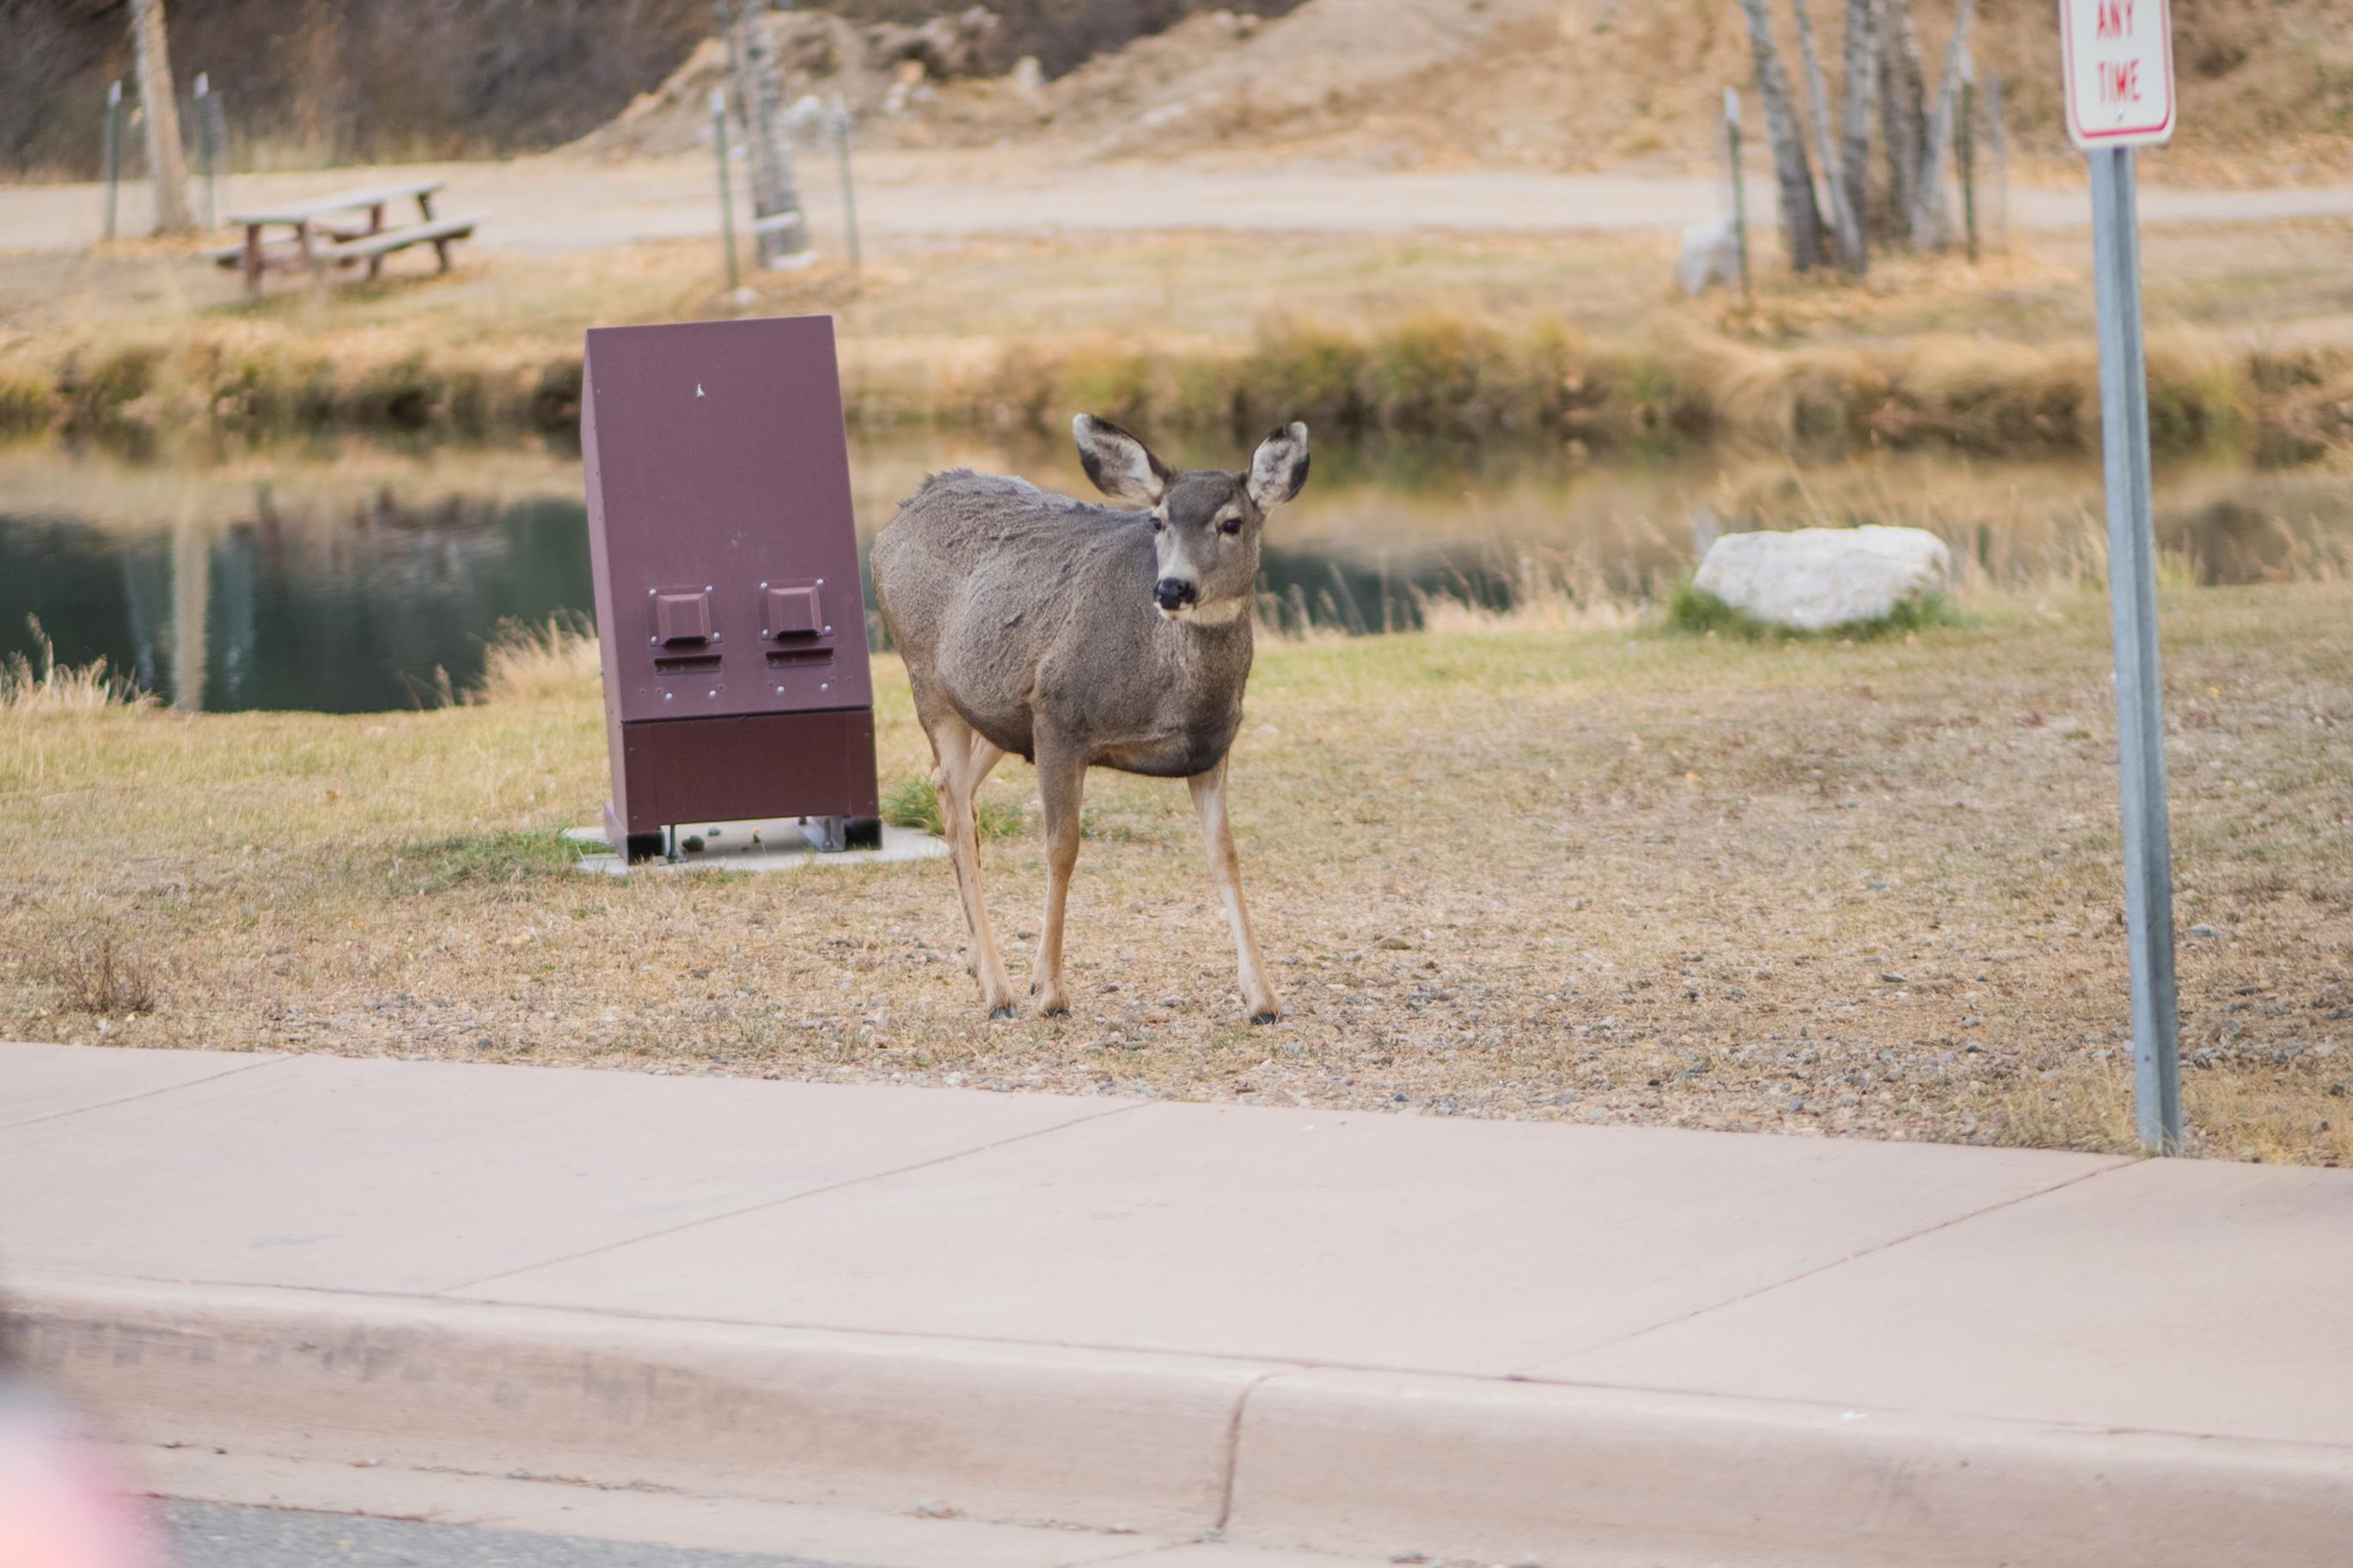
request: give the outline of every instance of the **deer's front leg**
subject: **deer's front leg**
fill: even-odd
[[[1266,978],[1240,882],[1239,860],[1226,809],[1226,763],[1222,759],[1215,768],[1187,780],[1201,824],[1212,878],[1223,904],[1237,948],[1239,985],[1250,1023],[1270,1025],[1281,1018],[1282,1007]]]
[[[1080,850],[1086,763],[1083,752],[1040,739],[1037,763],[1049,871],[1049,885],[1041,942],[1031,988],[1042,1015],[1066,1015],[1071,1009],[1062,973],[1065,910],[1069,883]]]

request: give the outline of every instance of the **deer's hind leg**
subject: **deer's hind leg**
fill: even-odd
[[[1032,986],[1040,1012],[1048,1016],[1067,1015],[1071,1004],[1061,972],[1066,900],[1070,879],[1078,857],[1082,835],[1082,804],[1087,762],[1083,751],[1040,735],[1036,755],[1043,828],[1048,856],[1049,885],[1040,946]]]
[[[1212,878],[1223,905],[1237,948],[1238,978],[1246,1013],[1253,1024],[1272,1024],[1280,1018],[1282,1008],[1268,981],[1240,884],[1240,864],[1226,807],[1226,763],[1222,759],[1216,767],[1187,780],[1202,827]]]
[[[991,930],[980,883],[976,807],[977,789],[1005,753],[969,725],[943,699],[924,703],[919,697],[919,710],[938,763],[933,777],[942,813],[961,906],[971,943],[971,966],[982,990],[984,1003],[992,1017],[1011,1016],[1015,1007],[1015,994]]]

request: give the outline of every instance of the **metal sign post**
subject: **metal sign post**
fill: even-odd
[[[2060,0],[2068,129],[2089,156],[2092,186],[2104,455],[2120,767],[2137,1125],[2142,1143],[2154,1153],[2178,1153],[2181,1145],[2178,1014],[2158,626],[2146,370],[2144,359],[2133,147],[2168,140],[2175,120],[2168,21],[2165,0]]]

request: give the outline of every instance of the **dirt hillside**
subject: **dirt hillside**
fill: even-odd
[[[1050,79],[1037,70],[965,76],[946,72],[869,26],[811,11],[772,16],[793,97],[846,98],[869,141],[893,145],[1058,144],[1101,155],[1145,159],[1187,153],[1314,155],[1392,167],[1486,165],[1565,169],[1648,164],[1690,170],[1713,163],[1722,89],[1752,80],[1749,44],[1734,0],[1313,0],[1270,19],[1240,10],[1201,12]],[[2174,12],[2182,129],[2155,167],[2173,181],[2270,185],[2339,179],[2353,172],[2353,0],[2177,0]],[[2060,124],[2054,18],[2047,5],[1980,6],[1969,49],[1979,78],[2002,79],[2013,161],[2026,169],[2073,158]],[[719,79],[721,55],[712,43],[667,82],[579,145],[605,155],[683,151],[702,137],[708,88]],[[1952,0],[1916,0],[1928,75],[1939,75],[1950,30]],[[1844,6],[1815,0],[1812,9],[1834,98]],[[1795,61],[1795,30],[1780,0],[1780,41]]]
[[[1659,157],[1683,165],[1712,155],[1723,88],[1742,87],[1756,111],[1750,45],[1734,0],[1567,0],[1497,30],[1478,47],[1434,63],[1416,78],[1282,126],[1291,141],[1344,148],[1373,142],[1419,148],[1431,159],[1591,168]],[[2353,4],[2334,0],[2177,0],[2173,7],[2180,131],[2158,158],[2166,178],[2260,185],[2341,177],[2353,168]],[[2031,163],[2073,158],[2063,128],[2053,7],[2000,3],[1979,5],[1969,48],[1980,81],[2000,78],[2013,154]],[[1938,77],[1951,29],[1952,0],[1915,0],[1927,74]],[[1831,0],[1810,4],[1833,102],[1843,90],[1838,68],[1844,7]],[[1786,0],[1778,0],[1778,36],[1794,72],[1797,38]]]

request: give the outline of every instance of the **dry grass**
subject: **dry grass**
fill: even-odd
[[[542,622],[501,621],[486,648],[484,669],[473,699],[484,702],[514,703],[598,700],[601,678],[600,651],[593,623],[583,615],[554,616]]]
[[[65,1005],[72,1011],[101,1018],[126,1017],[153,1011],[159,994],[156,982],[147,964],[125,947],[112,932],[82,935],[67,950],[58,982]]]
[[[12,712],[51,711],[83,711],[114,705],[139,706],[153,702],[129,678],[109,674],[103,658],[83,667],[59,666],[53,644],[37,617],[28,617],[29,627],[40,652],[37,662],[17,652],[0,664],[0,710]]]
[[[0,713],[0,828],[45,853],[11,859],[0,900],[0,1037],[93,1039],[59,975],[90,931],[130,933],[169,992],[109,1037],[149,1044],[654,1067],[678,1071],[1128,1091],[1470,1114],[2110,1148],[2127,1144],[2125,997],[2105,601],[2062,586],[2043,595],[1972,596],[1967,623],[1879,643],[1756,645],[1612,626],[1275,643],[1263,649],[1234,764],[1246,877],[1291,1018],[1272,1030],[1244,1026],[1184,792],[1162,782],[1095,774],[1072,910],[1072,1018],[987,1023],[977,1013],[947,874],[934,864],[833,869],[816,880],[690,874],[613,879],[568,874],[559,828],[593,820],[605,791],[601,713],[587,696],[362,717],[39,707]],[[2199,1153],[2326,1163],[2353,1158],[2353,587],[2327,583],[2166,592],[2178,899],[2181,948],[2189,1105]],[[1045,873],[1033,829],[987,847],[987,886],[1017,973],[1031,949]],[[879,663],[881,769],[891,781],[927,765],[901,675]],[[1008,763],[992,794],[1025,800],[1029,770]]]

